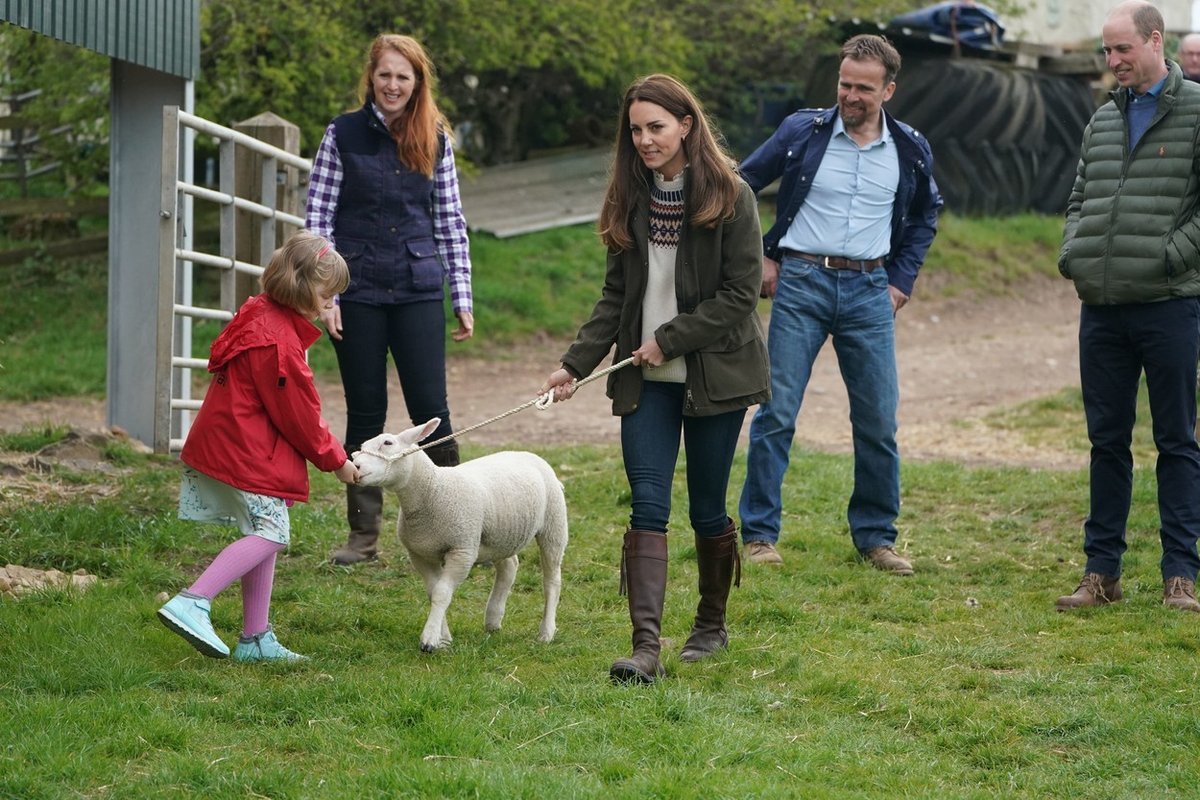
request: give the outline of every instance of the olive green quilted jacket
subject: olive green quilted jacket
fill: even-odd
[[[676,258],[676,294],[680,313],[653,332],[666,359],[684,356],[687,370],[684,415],[707,416],[744,408],[770,399],[769,358],[756,311],[762,279],[762,237],[755,194],[741,181],[734,216],[710,228],[688,223],[682,227]],[[602,296],[561,362],[577,377],[587,377],[615,345],[614,363],[625,359],[641,344],[642,306],[647,281],[649,213],[649,185],[641,186],[629,226],[636,246],[609,254]],[[616,416],[628,415],[638,407],[642,392],[642,371],[636,368],[626,368],[609,374],[607,389]],[[685,208],[689,207],[689,184],[685,183]]]
[[[1128,130],[1125,114],[1128,93],[1122,88],[1112,93],[1112,100],[1099,109],[1085,129],[1077,175],[1068,204],[1065,230],[1058,264],[1061,274],[1073,280],[1082,303],[1097,305],[1145,303],[1200,295],[1200,85],[1183,79],[1179,66],[1168,60],[1169,72],[1152,122],[1131,154],[1128,150]]]

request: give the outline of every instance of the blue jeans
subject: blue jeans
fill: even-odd
[[[1160,566],[1164,580],[1178,575],[1195,581],[1200,564],[1197,552],[1197,536],[1200,531],[1200,452],[1195,433],[1197,418],[1197,360],[1200,355],[1200,298],[1185,298],[1154,303],[1110,306],[1082,305],[1079,336],[1081,384],[1091,450],[1090,471],[1090,512],[1084,526],[1085,571],[1119,577],[1132,494],[1133,461],[1130,449],[1140,376],[1145,371],[1152,421],[1153,436],[1158,453],[1156,469],[1162,557]]]
[[[751,423],[746,480],[739,505],[744,541],[776,542],[780,536],[782,509],[781,492],[802,400],[816,358],[826,339],[831,336],[849,399],[854,455],[854,484],[847,513],[853,543],[860,552],[895,542],[900,500],[900,464],[896,438],[899,391],[895,356],[894,319],[884,267],[866,273],[825,268],[806,260],[784,256],[771,314],[768,337],[772,399],[760,406]]]
[[[621,418],[621,437],[624,465],[632,496],[630,528],[666,533],[671,509],[671,490],[682,434],[687,460],[686,467],[690,523],[697,536],[712,537],[722,534],[729,524],[726,501],[730,469],[745,414],[744,409],[703,417],[684,416],[685,386],[681,383],[644,381],[641,399],[635,411]]]

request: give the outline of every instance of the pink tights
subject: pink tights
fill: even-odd
[[[252,636],[265,632],[269,625],[269,611],[276,555],[286,546],[258,536],[249,535],[235,541],[224,548],[190,588],[188,592],[211,600],[240,577],[243,602],[243,636]]]

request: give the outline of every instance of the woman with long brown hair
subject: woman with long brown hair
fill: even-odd
[[[650,683],[664,675],[659,642],[667,573],[667,529],[671,506],[671,485],[682,437],[686,453],[689,515],[697,553],[700,598],[692,630],[679,656],[684,662],[702,659],[727,646],[726,605],[739,566],[736,526],[727,513],[726,495],[733,456],[747,407],[769,397],[767,356],[756,311],[761,281],[761,233],[755,197],[739,176],[695,97],[678,79],[658,73],[636,80],[627,90],[621,112],[610,179],[599,223],[599,234],[608,249],[606,277],[599,302],[542,390],[563,401],[573,395],[575,382],[591,373],[616,344],[615,362],[632,356],[634,365],[610,374],[607,391],[621,420],[622,453],[633,502],[621,557],[621,587],[628,595],[634,653],[612,664],[609,675],[616,682]]]
[[[366,440],[383,432],[387,417],[387,354],[392,353],[411,423],[418,425],[438,416],[442,421],[430,440],[452,433],[446,390],[444,286],[448,282],[458,326],[451,336],[459,342],[472,336],[474,327],[469,249],[449,128],[435,101],[435,68],[419,42],[408,36],[381,33],[371,45],[362,78],[362,108],[336,117],[327,129],[314,160],[305,221],[310,230],[332,241],[349,266],[351,282],[336,306],[320,315],[337,354],[347,406],[346,451],[353,452]],[[382,491],[377,487],[347,485],[347,518],[350,529],[347,544],[332,555],[334,563],[351,564],[375,558],[382,511]],[[425,451],[440,466],[459,462],[457,443],[452,441]]]

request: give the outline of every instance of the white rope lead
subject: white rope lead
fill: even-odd
[[[425,450],[454,439],[519,412],[534,405],[540,410],[547,410],[553,402],[553,388],[551,390],[531,400],[491,418],[454,432],[437,440],[409,450],[400,455],[406,455],[417,450]],[[617,370],[633,364],[633,356],[594,373],[574,383],[576,390],[592,381],[605,376]]]

